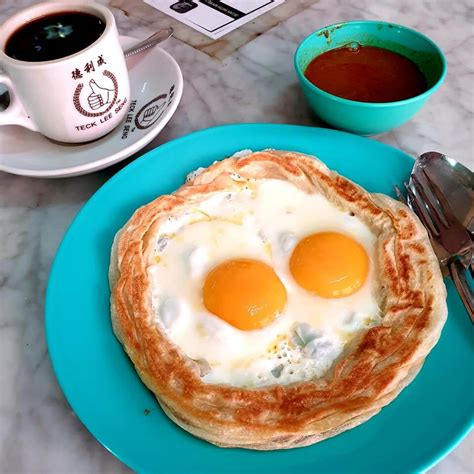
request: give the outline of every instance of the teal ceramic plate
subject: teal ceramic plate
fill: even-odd
[[[407,178],[413,163],[410,157],[397,150],[371,140],[332,130],[283,125],[248,125],[223,126],[194,133],[163,145],[130,164],[106,183],[85,205],[70,227],[58,251],[51,271],[46,302],[46,327],[49,350],[56,375],[69,403],[90,432],[107,448],[135,471],[169,473],[254,472],[258,473],[351,472],[410,472],[424,470],[436,462],[458,443],[471,427],[473,412],[472,381],[473,342],[471,325],[452,284],[448,282],[449,317],[439,342],[427,359],[422,371],[408,388],[379,414],[359,427],[310,447],[284,451],[264,452],[217,448],[186,433],[167,419],[152,395],[141,382],[112,332],[109,314],[108,264],[113,237],[129,218],[135,209],[161,194],[171,192],[181,185],[187,172],[247,148],[258,150],[266,148],[288,149],[317,155],[329,166],[372,191],[393,195],[392,187]]]

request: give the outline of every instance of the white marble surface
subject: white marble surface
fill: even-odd
[[[433,38],[446,53],[450,71],[445,84],[416,118],[393,132],[374,137],[412,154],[436,148],[473,167],[473,94],[472,90],[473,58],[472,2],[452,0],[435,1],[393,0],[377,1],[321,0],[308,9],[270,30],[221,62],[173,39],[164,46],[179,62],[185,78],[185,89],[182,102],[175,116],[152,146],[201,128],[224,123],[247,122],[279,122],[305,124],[316,124],[301,96],[292,64],[292,57],[297,44],[313,30],[331,23],[352,19],[383,19],[413,27]],[[130,471],[98,444],[76,418],[66,402],[53,375],[45,346],[43,320],[45,284],[53,256],[65,230],[81,206],[98,187],[119,169],[120,165],[85,177],[54,180],[35,180],[0,173],[0,473],[117,473]],[[474,473],[474,436],[472,432],[449,456],[432,469],[436,473]],[[121,34],[143,37],[150,33],[150,27],[115,10]],[[21,8],[35,2],[31,0],[0,0],[0,22]]]

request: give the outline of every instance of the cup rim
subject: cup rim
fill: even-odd
[[[90,0],[77,0],[73,2],[65,1],[49,1],[36,4],[21,10],[7,19],[0,28],[0,41],[1,39],[3,30],[7,29],[9,25],[13,24],[2,47],[0,45],[0,58],[2,62],[10,64],[16,67],[27,68],[42,66],[48,66],[62,63],[78,57],[91,49],[104,39],[115,27],[115,19],[111,11],[106,7],[100,4]],[[85,48],[70,55],[52,60],[44,61],[26,61],[13,58],[7,55],[4,50],[4,46],[10,35],[20,26],[27,22],[55,12],[64,12],[62,11],[83,12],[97,14],[102,17],[105,22],[105,29],[95,41]],[[29,19],[25,21],[25,16]]]
[[[447,72],[447,64],[446,59],[441,49],[435,42],[425,35],[418,31],[400,24],[390,22],[374,20],[357,20],[355,21],[347,21],[333,24],[326,26],[314,31],[304,38],[299,44],[294,55],[294,67],[300,80],[314,91],[324,96],[338,101],[344,104],[378,108],[387,107],[393,107],[408,104],[430,96],[437,90],[444,80]],[[440,57],[442,65],[442,71],[440,77],[431,87],[421,94],[405,99],[399,101],[385,102],[364,102],[347,99],[327,92],[319,88],[306,78],[304,72],[298,63],[298,59],[301,53],[303,47],[311,37],[331,28],[339,28],[345,25],[358,25],[369,24],[380,24],[398,28],[420,37],[432,46]]]

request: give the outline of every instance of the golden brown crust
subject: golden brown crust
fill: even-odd
[[[171,195],[162,196],[137,211],[116,237],[112,253],[110,272],[112,321],[114,330],[144,382],[155,395],[168,416],[187,431],[220,446],[268,450],[309,445],[358,425],[374,415],[394,398],[413,378],[421,367],[426,356],[438,340],[446,317],[446,292],[436,258],[432,250],[425,230],[414,214],[404,205],[384,195],[370,194],[349,180],[330,170],[318,160],[298,153],[268,150],[240,158],[230,158],[216,163]],[[287,180],[308,193],[319,192],[337,206],[355,214],[370,227],[377,237],[376,258],[379,297],[383,315],[382,324],[366,331],[354,340],[324,378],[284,386],[276,385],[255,389],[246,389],[223,385],[213,385],[202,382],[198,365],[177,348],[154,321],[147,270],[153,255],[157,228],[170,216],[179,216],[186,208],[210,197],[213,193],[234,189],[240,185],[235,174],[244,178],[270,178]]]

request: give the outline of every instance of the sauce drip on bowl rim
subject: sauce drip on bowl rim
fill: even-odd
[[[316,86],[324,91],[342,98],[360,102],[379,103],[393,102],[408,99],[424,93],[428,88],[426,79],[421,71],[413,61],[402,55],[384,48],[362,45],[356,42],[351,42],[345,46],[327,51],[313,59],[309,64],[305,72],[306,78]]]

